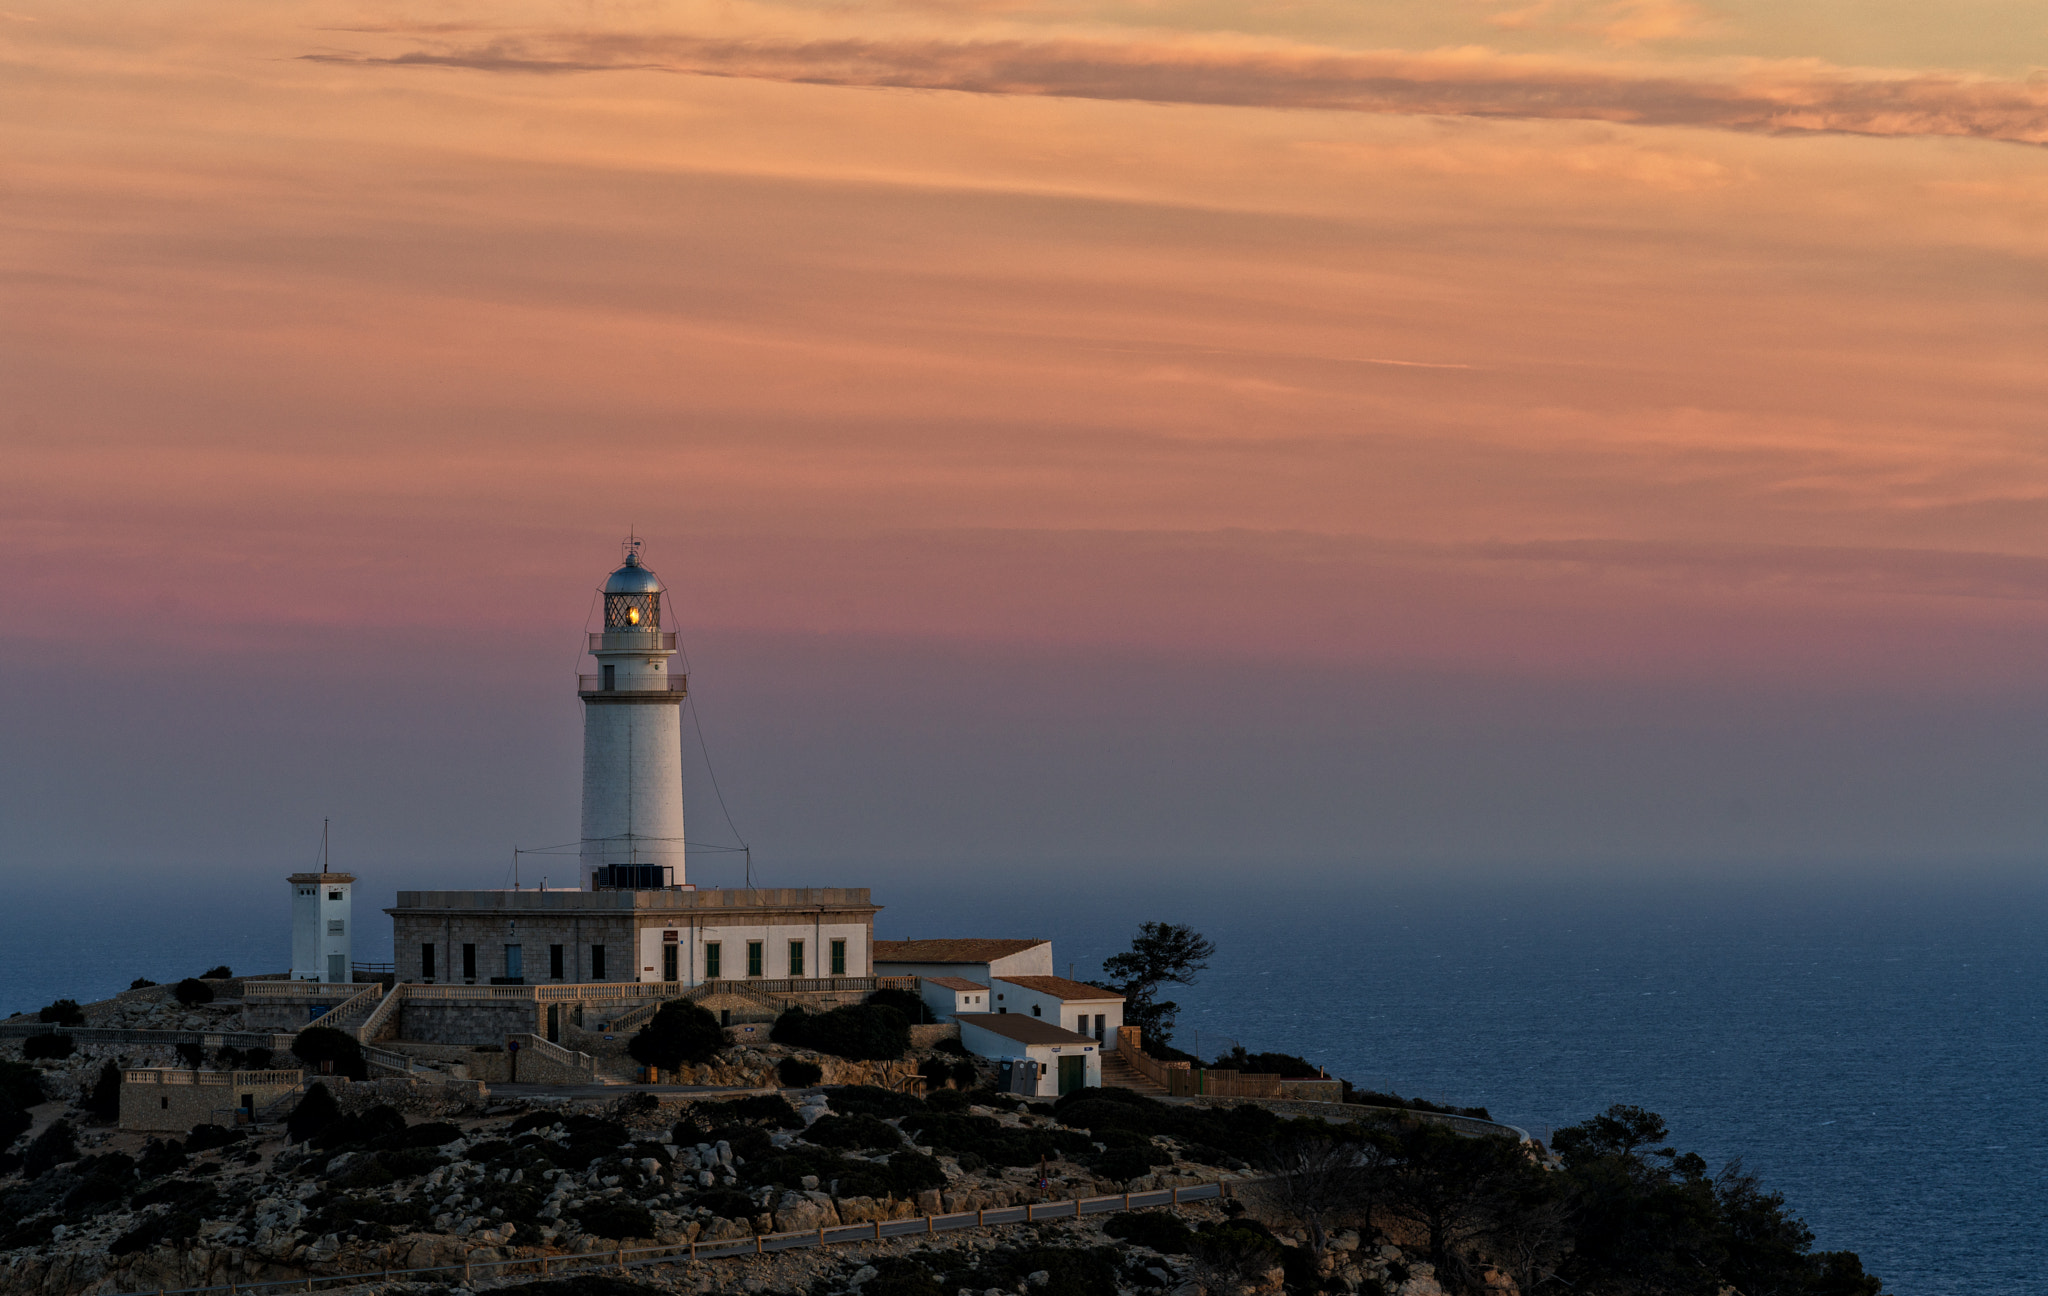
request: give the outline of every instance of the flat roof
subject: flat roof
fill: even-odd
[[[1025,1044],[1087,1045],[1096,1047],[1099,1043],[1090,1036],[1082,1035],[1041,1019],[1022,1014],[984,1014],[958,1014],[955,1020],[963,1025],[972,1025]]]
[[[1125,996],[1113,990],[1056,976],[1017,975],[995,978],[1001,982],[1068,1001],[1123,1001]]]
[[[871,958],[878,963],[979,964],[1049,944],[1045,939],[954,938],[926,940],[875,940]]]
[[[923,982],[956,991],[986,991],[988,986],[962,978],[942,976],[940,977],[924,977],[918,978]]]

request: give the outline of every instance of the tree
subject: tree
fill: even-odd
[[[123,1071],[116,1063],[110,1061],[104,1064],[94,1086],[81,1105],[88,1114],[104,1120],[118,1120],[120,1113],[120,1100]]]
[[[822,1014],[811,1014],[795,1006],[780,1014],[769,1035],[772,1042],[813,1050],[852,1060],[897,1060],[910,1048],[909,1023],[902,1013],[885,1004],[864,1003],[839,1007]]]
[[[222,964],[202,973],[201,977],[205,979],[230,979],[232,975],[229,966]]]
[[[327,1128],[340,1116],[339,1105],[326,1085],[316,1081],[307,1090],[288,1118],[286,1124],[287,1140],[292,1143],[304,1143]]]
[[[73,1160],[78,1156],[73,1129],[68,1121],[58,1120],[48,1127],[29,1144],[24,1154],[23,1173],[26,1178],[34,1178],[59,1164]]]
[[[40,1021],[60,1025],[79,1025],[84,1023],[85,1018],[79,1004],[73,999],[60,999],[40,1010],[39,1015]]]
[[[201,979],[188,977],[175,984],[172,993],[179,1003],[188,1007],[212,1002],[215,996],[212,988]]]
[[[155,987],[159,984],[152,980],[145,978],[136,978],[131,983],[129,990],[135,990],[145,988]]]
[[[1423,1239],[1440,1284],[1448,1291],[1484,1289],[1477,1255],[1490,1248],[1504,1209],[1523,1195],[1539,1193],[1541,1172],[1516,1140],[1491,1135],[1465,1136],[1432,1121],[1406,1120],[1374,1132],[1367,1163],[1368,1188],[1373,1210],[1402,1223]]]
[[[628,1053],[646,1066],[671,1070],[687,1064],[702,1064],[715,1058],[726,1046],[726,1034],[716,1017],[700,1005],[684,1000],[670,1000],[662,1005],[655,1015],[628,1043]]]
[[[292,1048],[293,1054],[318,1069],[322,1063],[332,1063],[333,1072],[358,1081],[368,1079],[367,1063],[359,1043],[353,1036],[331,1027],[309,1026],[296,1034]]]
[[[1319,1257],[1325,1250],[1330,1228],[1363,1211],[1369,1197],[1365,1155],[1359,1143],[1314,1135],[1285,1142],[1261,1159],[1267,1176],[1255,1189],[1260,1199],[1272,1208],[1301,1223],[1308,1233],[1311,1250]]]
[[[1104,960],[1104,972],[1115,981],[1113,988],[1125,996],[1124,1023],[1141,1028],[1145,1040],[1165,1044],[1171,1040],[1178,1009],[1177,1003],[1157,997],[1161,984],[1192,984],[1197,973],[1205,969],[1216,948],[1210,940],[1185,925],[1156,922],[1143,922],[1129,950]]]

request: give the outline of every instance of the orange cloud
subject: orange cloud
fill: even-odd
[[[474,44],[436,40],[391,56],[317,51],[300,56],[313,62],[533,74],[618,71],[656,71],[825,85],[1407,115],[1595,121],[1755,132],[1821,132],[1884,136],[1954,136],[2048,144],[2048,82],[1939,71],[1898,71],[1838,66],[1811,60],[1751,60],[1689,67],[1637,66],[1465,49],[1429,52],[1365,51],[1216,39],[839,39],[737,38],[560,31],[530,36],[500,36]]]

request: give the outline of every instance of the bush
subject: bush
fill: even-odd
[[[861,1150],[903,1147],[902,1135],[893,1127],[872,1115],[856,1114],[852,1115],[827,1115],[814,1122],[804,1133],[804,1140],[817,1146]]]
[[[892,1008],[899,1013],[910,1023],[928,1023],[933,1020],[932,1015],[920,995],[915,992],[897,989],[882,989],[870,993],[864,1001],[866,1005]]]
[[[1246,1281],[1282,1265],[1284,1248],[1262,1227],[1244,1219],[1203,1226],[1189,1240],[1188,1251],[1200,1261],[1227,1279]]]
[[[712,1110],[728,1123],[743,1122],[757,1124],[773,1129],[801,1129],[804,1123],[786,1099],[774,1094],[760,1094],[722,1103]]]
[[[136,978],[131,983],[129,990],[135,990],[154,987],[160,984],[147,978]]]
[[[233,1145],[244,1140],[247,1136],[245,1131],[205,1122],[194,1126],[188,1133],[185,1145],[186,1151],[195,1153]]]
[[[1127,1183],[1151,1173],[1154,1158],[1142,1150],[1134,1147],[1113,1147],[1093,1160],[1092,1168],[1102,1177],[1119,1182]]]
[[[287,1140],[292,1143],[305,1143],[332,1123],[340,1116],[339,1105],[325,1084],[313,1082],[287,1119]]]
[[[358,1042],[347,1033],[330,1027],[311,1026],[299,1031],[292,1046],[293,1053],[317,1070],[322,1063],[333,1063],[332,1071],[356,1081],[367,1080],[367,1063]]]
[[[57,1165],[76,1159],[77,1151],[73,1128],[68,1121],[60,1119],[48,1127],[29,1144],[24,1154],[23,1171],[25,1177],[34,1178]]]
[[[1194,1233],[1175,1215],[1162,1212],[1119,1212],[1104,1222],[1104,1231],[1110,1236],[1124,1240],[1134,1245],[1146,1247],[1165,1255],[1186,1254]]]
[[[840,1007],[815,1016],[800,1008],[790,1008],[777,1019],[770,1036],[772,1041],[853,1060],[887,1061],[899,1059],[910,1048],[909,1021],[901,1012],[885,1004],[862,1004]]]
[[[118,1256],[144,1251],[161,1244],[184,1244],[195,1240],[202,1220],[191,1214],[176,1210],[147,1217],[129,1232],[114,1240],[109,1247],[110,1253]]]
[[[843,1114],[863,1114],[887,1118],[906,1116],[926,1110],[925,1103],[916,1097],[871,1085],[838,1087],[828,1090],[829,1104],[834,1111]]]
[[[123,1071],[115,1062],[109,1061],[103,1065],[98,1078],[89,1094],[81,1103],[81,1107],[90,1115],[107,1120],[117,1120],[120,1113],[120,1097]]]
[[[25,1037],[22,1042],[22,1051],[24,1059],[59,1059],[71,1056],[75,1049],[74,1041],[67,1035],[52,1033]]]
[[[200,974],[203,979],[230,979],[233,975],[228,965],[222,964]]]
[[[172,994],[179,1003],[188,1007],[213,1002],[214,996],[213,989],[200,979],[187,977],[173,987]]]
[[[33,1126],[33,1118],[28,1112],[0,1096],[0,1151],[8,1148]]]
[[[823,1072],[822,1067],[815,1063],[794,1058],[784,1058],[777,1064],[778,1079],[785,1088],[806,1088],[816,1085],[822,1080]]]
[[[663,1004],[653,1017],[628,1043],[628,1053],[644,1065],[666,1069],[711,1062],[726,1046],[726,1033],[717,1018],[699,1004],[683,1000],[672,1000]]]
[[[955,1055],[964,1058],[971,1056],[963,1043],[958,1038],[942,1038],[932,1046],[935,1050]]]
[[[191,1069],[198,1070],[203,1066],[205,1059],[205,1050],[201,1043],[183,1042],[174,1046],[174,1051],[182,1062]]]
[[[25,1109],[35,1106],[47,1100],[40,1073],[36,1069],[21,1062],[0,1059],[0,1102],[10,1102],[18,1108]]]
[[[877,1275],[861,1288],[865,1296],[946,1296],[936,1276],[919,1261],[910,1257],[882,1257],[872,1263]]]
[[[644,1207],[629,1201],[610,1199],[585,1208],[575,1217],[587,1232],[606,1239],[650,1238],[654,1235],[655,1223],[651,1213]]]
[[[396,1147],[405,1137],[407,1128],[403,1115],[387,1104],[380,1104],[361,1112],[337,1117],[311,1139],[315,1147],[327,1149]],[[471,1151],[471,1158],[480,1161],[487,1159],[483,1149],[492,1145],[480,1144]]]
[[[82,1025],[85,1020],[82,1010],[75,1000],[67,999],[60,999],[40,1010],[39,1015],[40,1021],[60,1025]]]
[[[961,1113],[966,1111],[973,1101],[968,1092],[960,1089],[946,1089],[931,1094],[925,1099],[929,1109],[936,1112],[949,1113]]]
[[[493,1296],[665,1296],[665,1289],[635,1283],[615,1276],[599,1273],[584,1273],[562,1278],[528,1282],[494,1289]]]

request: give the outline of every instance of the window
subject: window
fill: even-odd
[[[805,976],[805,963],[804,942],[800,940],[791,940],[788,944],[789,957],[788,968],[788,975],[793,978]]]
[[[431,943],[422,943],[421,948],[421,974],[423,979],[431,981],[436,977],[435,960],[435,945]]]
[[[591,959],[591,976],[593,981],[604,981],[607,976],[605,952],[605,947],[601,944],[593,944],[590,951]]]
[[[167,1110],[169,1106],[168,1096],[160,1097],[160,1110]]]
[[[472,943],[465,943],[462,947],[462,973],[465,980],[472,981],[476,978],[476,946]]]
[[[523,950],[521,944],[505,944],[504,949],[504,975],[509,979],[523,979]]]
[[[1042,1015],[1040,1007],[1037,1005],[1033,1005],[1031,1010],[1034,1017],[1039,1017]]]
[[[747,946],[747,977],[759,977],[763,975],[763,941],[748,941]]]
[[[563,980],[565,973],[565,947],[560,944],[553,944],[549,946],[550,977],[554,980]]]
[[[327,923],[327,930],[329,934],[343,934],[345,931],[345,920],[339,919],[330,919]]]
[[[345,896],[344,892],[340,890],[333,890],[328,893],[328,900],[334,902],[338,902],[343,900]]]
[[[705,979],[718,979],[721,975],[722,954],[720,942],[707,942],[705,946]]]
[[[842,939],[835,939],[830,942],[829,952],[830,958],[829,973],[833,976],[842,976],[846,974],[846,941]]]
[[[607,663],[602,666],[602,690],[607,692],[615,690],[616,682],[616,665]]]

